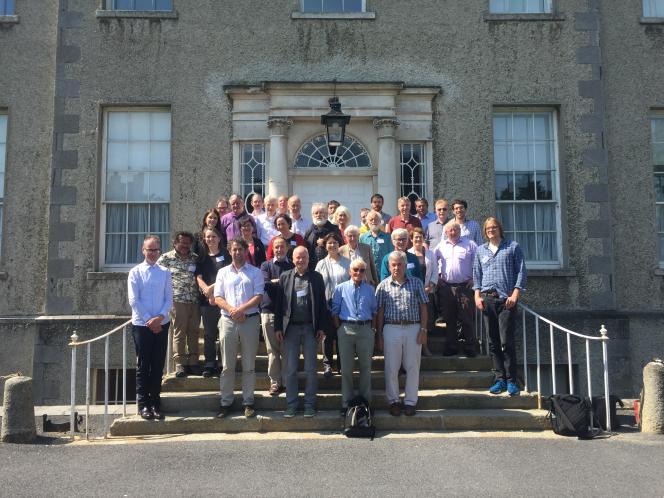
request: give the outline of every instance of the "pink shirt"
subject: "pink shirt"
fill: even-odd
[[[473,273],[473,264],[477,247],[475,242],[462,236],[456,244],[452,244],[449,240],[442,240],[436,248],[434,252],[438,265],[440,278],[449,283],[464,283],[472,279]]]

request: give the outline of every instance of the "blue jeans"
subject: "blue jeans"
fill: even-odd
[[[300,325],[294,325],[289,325],[284,338],[284,346],[286,357],[286,395],[287,403],[289,407],[297,408],[298,402],[298,380],[297,373],[299,361],[300,347],[302,345],[304,361],[304,369],[306,376],[304,403],[305,408],[310,407],[315,409],[315,405],[317,390],[317,341],[312,324]]]

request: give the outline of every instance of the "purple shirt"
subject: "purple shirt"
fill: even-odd
[[[465,283],[472,279],[473,275],[473,265],[477,247],[475,242],[465,237],[461,237],[457,243],[453,244],[448,240],[442,240],[436,248],[434,252],[436,258],[438,262],[439,274],[444,281],[450,283]]]
[[[256,236],[257,231],[255,219],[245,211],[241,215],[237,216],[232,212],[225,214],[220,221],[220,227],[223,233],[224,231],[228,242],[234,239],[242,237],[239,224],[239,220],[242,218],[246,218],[252,223],[254,236]]]

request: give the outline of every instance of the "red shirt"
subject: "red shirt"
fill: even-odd
[[[405,222],[401,219],[400,214],[391,218],[387,225],[390,233],[397,229],[402,228],[406,229],[410,233],[417,227],[421,228],[422,226],[420,221],[417,217],[410,215],[407,221]]]

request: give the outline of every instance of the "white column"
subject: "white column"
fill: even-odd
[[[271,131],[270,140],[270,160],[267,166],[267,194],[275,196],[284,194],[288,196],[287,154],[288,128],[294,123],[286,117],[272,117],[268,119],[267,124]]]
[[[383,210],[388,213],[394,215],[397,211],[397,200],[400,194],[400,185],[399,162],[395,136],[395,131],[399,123],[395,118],[376,118],[372,121],[374,126],[378,131],[378,174],[377,181],[378,191],[384,198],[384,205]]]

